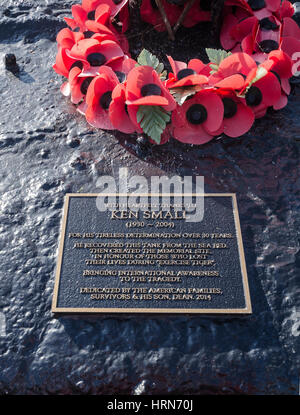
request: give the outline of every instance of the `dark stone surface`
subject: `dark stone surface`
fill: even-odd
[[[268,394],[298,394],[300,317],[299,302],[299,230],[300,226],[299,131],[299,87],[295,87],[287,107],[281,111],[269,113],[265,118],[257,121],[249,133],[239,139],[220,137],[201,147],[194,147],[172,141],[161,147],[153,147],[121,134],[117,135],[92,129],[58,90],[62,80],[50,69],[56,54],[55,35],[64,25],[62,18],[69,12],[72,1],[41,0],[37,3],[26,0],[7,0],[0,8],[0,50],[3,57],[9,53],[15,53],[20,71],[15,74],[5,69],[3,58],[0,70],[1,87],[0,144],[1,203],[0,356],[0,393],[5,394],[151,394],[155,393]],[[253,310],[251,318],[211,318],[183,316],[79,317],[54,318],[50,311],[63,200],[66,192],[95,192],[97,178],[103,174],[117,174],[120,166],[128,166],[131,174],[204,175],[206,192],[237,192]],[[140,24],[142,35],[132,32],[131,41],[136,51],[144,45],[154,52],[159,42],[158,54],[171,53],[176,58],[203,56],[199,45],[213,46],[206,24],[198,37],[181,30],[181,40],[175,45],[145,25]]]

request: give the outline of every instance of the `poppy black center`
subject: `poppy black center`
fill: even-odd
[[[276,50],[279,48],[279,44],[276,41],[268,39],[260,42],[259,45],[260,48],[263,52],[268,53],[272,51],[272,50]]]
[[[248,106],[257,106],[262,102],[263,96],[262,98],[262,93],[258,87],[253,86],[252,85],[246,94],[246,102]]]
[[[85,78],[81,85],[80,89],[83,95],[86,95],[88,88],[90,84],[93,79],[93,77],[89,77]]]
[[[83,33],[85,38],[91,38],[94,34],[94,32],[90,31],[86,31],[84,32]]]
[[[179,6],[183,5],[185,1],[186,0],[168,0],[167,1],[169,4],[173,4]]]
[[[112,91],[107,91],[101,96],[99,102],[101,107],[106,110],[108,109],[112,99]]]
[[[280,27],[278,25],[267,17],[259,21],[260,28],[265,31],[272,30],[276,30]]]
[[[115,71],[116,76],[117,76],[120,83],[124,82],[126,78],[126,76],[124,72],[119,71]]]
[[[177,79],[180,80],[190,75],[196,74],[196,73],[193,69],[187,68],[180,70],[177,74]]]
[[[106,59],[104,55],[100,53],[94,52],[96,53],[92,53],[87,56],[87,61],[88,61],[90,65],[94,67],[103,65],[106,61]]]
[[[223,98],[222,100],[224,108],[224,118],[232,118],[237,112],[237,106],[236,102],[229,98]]]
[[[259,10],[265,7],[265,0],[249,0],[248,3],[248,5],[253,9],[251,10],[255,11]]]
[[[87,15],[88,20],[95,20],[95,9],[94,11],[90,11]]]
[[[211,0],[200,0],[200,6],[203,11],[210,11],[211,7]]]
[[[75,62],[71,65],[70,70],[76,67],[80,69],[81,71],[83,68],[83,63],[81,61],[77,61]]]
[[[113,0],[113,3],[116,5],[120,4],[123,0]]]
[[[155,0],[151,0],[151,5],[154,10],[158,10],[158,7]]]
[[[203,105],[199,104],[193,104],[188,110],[186,114],[186,117],[189,123],[197,125],[203,123],[207,118],[207,111],[205,107]]]
[[[151,84],[149,84],[144,85],[141,89],[141,94],[143,97],[153,95],[161,95],[161,89],[158,85],[149,83]]]

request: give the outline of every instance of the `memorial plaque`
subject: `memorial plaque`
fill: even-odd
[[[171,204],[167,211],[161,206],[152,211],[150,201],[148,210],[133,211],[129,209],[123,210],[117,202],[125,195],[115,194],[117,204],[114,210],[100,211],[97,206],[97,194],[68,194],[66,196],[52,308],[54,313],[160,313],[251,314],[251,305],[237,203],[235,194],[215,194],[195,195],[203,198],[204,215],[203,220],[196,222],[188,222],[185,210],[178,210]],[[151,195],[142,195],[150,199]]]

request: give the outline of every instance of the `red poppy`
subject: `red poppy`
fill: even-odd
[[[251,8],[253,12],[253,13],[257,15],[257,17],[261,18],[265,17],[265,13],[264,15],[262,14],[267,12],[271,13],[279,11],[281,4],[281,0],[248,0],[248,4]]]
[[[231,28],[230,33],[231,37],[237,42],[242,42],[243,39],[247,36],[253,32],[253,28],[257,25],[258,20],[256,16],[252,16],[250,17],[245,19],[239,22],[233,27]]]
[[[140,66],[132,69],[128,75],[126,87],[126,101],[128,113],[130,118],[134,124],[137,131],[142,133],[143,131],[137,121],[137,113],[140,105],[162,106],[167,111],[172,111],[176,106],[176,102],[163,83],[160,79],[156,71],[151,66]]]
[[[94,12],[93,20],[98,23],[101,23],[108,26],[109,28],[117,34],[117,31],[112,24],[112,20],[118,15],[118,21],[121,23],[122,27],[121,31],[122,33],[126,32],[129,26],[129,17],[128,0],[105,0],[105,2],[98,5]]]
[[[124,56],[123,51],[117,43],[109,39],[114,39],[113,33],[103,25],[96,23],[103,30],[103,34],[96,34],[91,38],[85,38],[84,34],[80,32],[73,32],[68,29],[63,29],[58,35],[59,46],[55,64],[53,67],[56,72],[66,77],[69,77],[69,73],[73,66],[77,66],[76,77],[81,76],[85,77],[94,76],[98,73],[99,64],[101,63],[110,65],[114,60]],[[81,69],[78,71],[79,65]],[[93,66],[97,64],[98,66]]]
[[[68,25],[73,30],[77,28],[82,32],[84,32],[86,28],[85,23],[88,18],[88,13],[84,10],[82,6],[78,4],[74,4],[71,9],[72,13],[72,18],[65,17],[64,19],[65,21]]]
[[[255,27],[258,21],[257,17],[242,9],[242,13],[238,14],[236,11],[235,14],[231,13],[226,14],[223,23],[220,34],[220,40],[223,48],[227,50],[232,50],[236,46],[238,42],[241,43],[244,38],[253,33]]]
[[[282,34],[281,49],[292,59],[294,64],[293,67],[293,73],[298,72],[300,65],[300,28],[294,20],[289,17],[283,17],[283,27]]]
[[[289,79],[292,75],[292,62],[288,55],[282,51],[278,50],[276,51],[272,51],[269,55],[267,60],[260,65],[269,71],[276,75],[281,86],[281,96],[277,103],[273,105],[273,108],[277,110],[281,109],[286,106],[288,101],[286,96],[289,95],[291,90],[291,85],[290,87]]]
[[[272,15],[272,13],[279,12],[279,9],[281,4],[281,0],[248,0],[248,5],[252,10],[253,15],[255,15],[258,19],[262,19],[268,17]]]
[[[172,111],[176,107],[176,103],[174,99],[159,77],[156,71],[151,66],[140,66],[132,69],[128,75],[126,92],[127,104],[131,106],[148,105],[154,105],[163,106],[166,111]]]
[[[213,73],[209,76],[209,85],[219,89],[230,90],[240,90],[244,87],[246,75],[252,70],[249,68],[256,68],[256,63],[251,59],[245,59],[245,54],[241,53],[237,53],[231,55],[223,60],[220,64],[217,71]]]
[[[115,42],[110,40],[105,40],[101,42],[96,38],[91,38],[89,39],[84,39],[77,42],[67,54],[72,58],[83,63],[84,67],[83,76],[94,76],[98,74],[99,68],[103,65],[108,65],[115,60],[120,58],[124,56],[123,52],[119,45]]]
[[[80,32],[74,32],[72,31],[68,28],[64,28],[58,32],[56,39],[58,46],[59,46],[66,49],[71,49],[75,43],[84,38],[84,34]]]
[[[279,19],[281,4],[281,0],[249,0],[247,4],[244,0],[233,0],[226,2],[225,13],[220,38],[223,48],[229,50],[237,51],[241,48],[242,51],[250,55],[254,54],[255,60],[262,62],[266,57],[266,53],[279,48],[280,41],[281,23]],[[235,10],[228,8],[228,5],[235,6]]]
[[[209,65],[205,64],[199,59],[194,59],[190,60],[188,64],[180,61],[175,61],[171,56],[167,56],[171,66],[173,73],[169,73],[168,79],[166,85],[169,89],[187,86],[203,85],[208,83],[208,78],[210,71]]]
[[[109,66],[113,69],[118,78],[120,83],[124,82],[127,78],[128,73],[137,65],[137,62],[133,59],[132,59],[125,55],[125,56],[112,62]]]
[[[235,12],[236,15],[245,17],[246,16],[253,15],[253,11],[249,4],[244,0],[226,0],[225,5],[226,6],[231,6],[230,10],[232,13],[232,7],[234,8]],[[228,13],[228,8],[227,11]]]
[[[231,31],[239,22],[239,21],[236,16],[231,13],[225,15],[221,29],[220,34],[220,40],[222,47],[226,50],[232,50],[237,43],[237,40],[231,35]]]
[[[248,54],[240,52],[241,53],[235,53],[230,55],[221,62],[218,67],[218,70],[210,76],[209,80],[210,84],[215,86],[222,87],[222,84],[218,83],[229,79],[229,87],[231,81],[233,89],[239,89],[239,84],[241,83],[241,79],[248,75],[252,70],[257,68],[256,62]],[[237,74],[240,77],[236,77]]]
[[[81,32],[87,33],[93,30],[91,27],[92,23],[99,23],[103,25],[111,26],[111,20],[120,12],[119,20],[123,23],[123,32],[128,29],[129,19],[128,9],[127,6],[128,0],[115,1],[111,0],[103,0],[97,1],[91,0],[93,1],[86,1],[81,4],[83,6],[77,5],[72,6],[72,14],[73,18],[65,18],[66,23],[73,29],[78,27]],[[127,8],[127,12],[122,10]],[[94,30],[96,32],[98,30]]]
[[[100,23],[99,23],[92,21],[87,21],[87,28],[88,30],[84,33],[86,33],[85,38],[98,40],[99,44],[105,40],[111,40],[119,44],[119,40],[117,34],[115,33],[106,26]]]
[[[91,25],[94,23],[99,23],[103,25],[107,25],[111,16],[112,12],[111,9],[108,4],[102,3],[104,4],[100,4],[97,10],[91,11],[85,11],[83,7],[81,9],[81,14],[80,18],[81,18],[80,22],[76,22],[76,18],[70,26],[74,29],[74,28],[79,26],[80,25],[82,33],[83,32],[89,29],[89,25]],[[80,10],[80,6],[79,5],[78,11]],[[93,30],[96,32],[97,30],[98,29]]]
[[[251,108],[247,106],[243,100],[237,97],[234,93],[227,91],[222,90],[218,90],[217,92],[221,99],[224,107],[224,114],[223,121],[220,128],[212,133],[216,136],[223,133],[230,137],[238,137],[244,134],[249,131],[253,124],[255,119],[254,114]]]
[[[56,57],[56,61],[54,65],[53,66],[53,70],[54,68],[55,72],[67,78],[69,73],[69,71],[72,65],[76,60],[75,60],[71,58],[67,55],[67,49],[59,46],[58,51]]]
[[[82,0],[82,6],[85,11],[88,12],[95,10],[99,4],[100,4],[104,1],[102,0]]]
[[[279,48],[281,36],[281,22],[275,16],[271,15],[269,17],[265,17],[259,20],[254,23],[252,31],[241,41],[241,46],[243,51],[253,56],[253,59],[258,62],[263,62],[267,58],[267,54],[271,51]]]
[[[281,0],[264,0],[265,2],[265,6],[267,9],[268,10],[272,12],[277,12],[279,9],[281,5]]]
[[[78,23],[83,22],[83,24],[85,20],[97,20],[101,14],[103,10],[103,6],[110,9],[112,13],[110,13],[112,18],[116,16],[119,12],[128,2],[128,0],[112,1],[114,0],[83,0],[81,5],[75,4],[77,5],[72,6],[72,12],[74,23]]]
[[[86,37],[97,39],[101,42],[104,40],[112,40],[120,45],[124,53],[129,54],[129,45],[126,37],[121,33],[119,33],[109,21],[106,24],[99,22],[88,20],[86,23],[87,33],[85,31]]]
[[[127,5],[128,1],[129,0],[101,0],[100,4],[96,7],[95,12],[95,17],[97,20],[98,15],[101,14],[101,8],[103,4],[104,4],[108,5],[111,11],[111,15],[112,19],[114,17]],[[100,13],[99,11],[100,9]]]
[[[245,81],[244,77],[240,74],[234,74],[232,75],[227,77],[221,80],[216,81],[213,75],[211,77],[209,81],[209,84],[215,88],[226,90],[230,90],[235,91],[241,90],[244,86],[245,85]]]
[[[126,88],[125,84],[119,83],[114,89],[112,93],[112,100],[109,107],[109,114],[110,120],[114,128],[124,133],[130,134],[136,131],[136,126],[129,117],[126,102],[126,93],[125,95]]]
[[[77,63],[70,69],[68,79],[68,85],[66,83],[62,86],[61,91],[64,95],[71,94],[71,103],[78,104],[84,98],[87,92],[88,88],[90,84],[94,77],[88,76],[82,76],[82,69],[83,67],[81,63]]]
[[[296,21],[289,17],[284,17],[282,21],[283,22],[282,25],[283,26],[282,33],[282,37],[293,37],[297,39],[300,39],[300,29]]]
[[[178,106],[172,113],[172,118],[173,134],[176,139],[184,143],[197,144],[203,144],[211,140],[214,136],[213,131],[216,131],[220,128],[223,121],[224,107],[221,98],[212,90],[202,90],[196,94],[190,99],[184,102],[183,106]]]
[[[73,58],[89,64],[89,66],[95,67],[103,65],[104,63],[108,63],[123,56],[124,54],[119,45],[115,42],[110,40],[106,40],[101,42],[96,38],[91,38],[87,39],[83,39],[78,42],[73,46],[68,55]]]
[[[75,43],[84,38],[83,34],[79,32],[73,32],[67,28],[63,28],[58,34],[56,39],[58,46],[58,50],[56,58],[56,62],[53,66],[53,69],[59,74],[63,76],[68,77],[69,72],[70,68],[75,61],[75,60],[71,58],[67,55],[67,51],[68,51],[73,47]]]
[[[248,86],[245,95],[246,103],[253,111],[256,117],[256,118],[260,117],[264,115],[268,107],[276,105],[280,100],[281,98],[281,86],[279,81],[276,75],[271,72],[267,72],[266,75],[261,78],[257,81],[251,84],[251,83],[255,78],[257,74],[257,71],[253,70],[248,76],[245,82]]]
[[[268,53],[279,48],[281,36],[281,23],[275,16],[270,16],[259,21],[256,32],[253,36],[254,43],[253,44],[253,58],[258,62],[263,62],[267,57]]]
[[[292,61],[287,54],[280,50],[269,52],[268,59],[259,66],[263,67],[269,71],[273,72],[280,80],[283,91],[287,94],[291,93],[290,92],[290,88],[289,79],[293,76],[292,69]]]
[[[242,51],[250,56],[254,53],[256,45],[255,42],[255,38],[257,33],[258,27],[258,21],[253,28],[252,32],[243,39],[240,45]]]
[[[292,17],[295,10],[288,0],[226,0],[223,11],[223,26],[221,30],[221,45],[234,53],[217,64],[213,62],[207,65],[198,59],[189,60],[188,64],[168,58],[173,71],[164,82],[151,66],[136,66],[136,62],[129,58],[129,46],[125,35],[129,22],[128,0],[82,0],[82,4],[72,5],[72,18],[65,18],[68,24],[75,32],[67,28],[60,31],[57,36],[58,50],[54,70],[69,79],[60,88],[65,96],[71,95],[71,100],[92,126],[107,129],[117,129],[125,133],[143,132],[136,118],[140,105],[158,106],[172,113],[172,122],[167,125],[161,137],[160,144],[169,140],[171,132],[178,141],[196,144],[203,144],[219,134],[224,133],[231,137],[238,137],[250,129],[255,118],[262,117],[270,106],[277,110],[285,106],[291,89],[289,80],[299,67],[300,55],[300,29]],[[142,0],[141,15],[144,20],[155,25],[156,30],[164,32],[165,26],[155,0]],[[206,7],[206,1],[196,0],[181,25],[188,27],[210,18],[210,11]],[[176,23],[182,12],[183,5],[171,0],[161,0],[172,27]],[[192,89],[194,94],[181,105],[177,105],[169,90],[178,88],[183,91]],[[119,30],[113,25],[117,22]]]
[[[87,121],[93,126],[98,128],[111,130],[114,129],[109,117],[109,107],[112,100],[112,94],[114,89],[119,83],[118,78],[110,67],[102,66],[99,71],[99,75],[94,78],[90,84],[87,91],[86,98],[87,110],[86,108],[85,114]]]
[[[140,125],[137,121],[137,114],[139,107],[139,106],[128,105],[126,100],[125,102],[126,108],[126,112],[127,112],[132,124],[134,125],[135,131],[139,133],[143,133],[143,130]],[[125,90],[125,98],[126,96],[126,88]]]
[[[278,18],[279,9],[281,4],[281,0],[249,0],[247,4],[244,0],[226,1],[226,5],[235,6],[235,10],[231,10],[225,7],[226,12],[221,31],[221,44],[225,49],[230,50],[236,47],[237,43],[241,43],[241,49],[246,53],[251,54],[256,53],[256,58],[263,59],[263,53],[267,53],[275,48],[278,50],[280,38],[280,22]]]
[[[88,15],[88,21],[91,22],[95,21],[96,23],[100,23],[104,25],[108,24],[110,17],[111,19],[112,14],[112,10],[110,6],[106,3],[101,3],[95,10],[95,11]]]
[[[166,27],[163,21],[162,17],[156,4],[155,0],[142,0],[142,3],[140,7],[140,13],[142,20],[148,23],[153,25],[156,31],[161,32],[165,31]],[[166,0],[162,0],[162,4],[163,6],[171,26],[175,25],[179,18],[182,12],[181,8],[173,4],[168,3]]]
[[[210,7],[208,6],[207,5],[205,1],[195,1],[191,8],[190,9],[182,23],[183,26],[188,28],[193,26],[199,23],[200,22],[209,21],[211,20],[211,16]]]
[[[291,2],[287,0],[284,0],[281,4],[281,6],[279,10],[279,15],[281,19],[285,17],[292,17],[294,14],[295,10]]]
[[[87,110],[87,105],[85,99],[77,106],[76,110],[77,110],[80,114],[85,116],[86,108]]]

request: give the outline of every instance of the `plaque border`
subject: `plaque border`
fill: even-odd
[[[56,268],[54,288],[51,309],[52,313],[76,314],[90,314],[117,313],[160,314],[240,314],[252,314],[252,309],[245,257],[238,209],[237,199],[235,193],[190,193],[185,196],[221,197],[231,197],[238,248],[243,286],[243,290],[245,301],[245,308],[226,309],[212,309],[166,308],[122,308],[80,307],[76,308],[70,307],[57,307],[60,280],[63,251],[65,240],[66,228],[69,206],[69,201],[71,197],[85,197],[110,196],[128,196],[128,194],[114,192],[116,193],[66,193],[65,198],[58,251],[58,256]],[[164,196],[164,194],[151,193],[145,193],[135,194],[135,196]],[[172,194],[171,192],[170,196],[178,195],[180,193]]]

